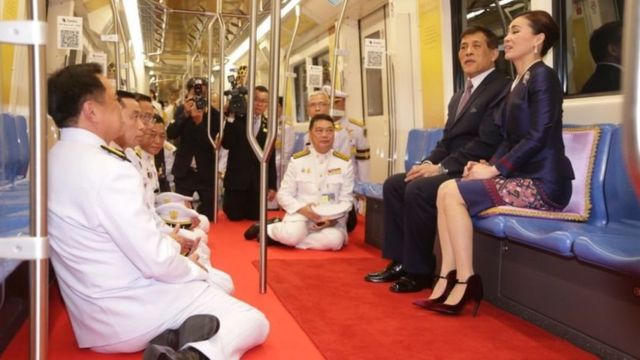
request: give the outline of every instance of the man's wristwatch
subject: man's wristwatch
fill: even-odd
[[[439,170],[438,174],[440,175],[444,174],[448,174],[448,169],[446,169],[446,168],[441,165],[443,164],[438,164],[437,167],[438,165],[438,170]]]

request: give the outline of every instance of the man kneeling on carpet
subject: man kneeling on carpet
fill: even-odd
[[[347,214],[353,204],[353,188],[354,184],[352,163],[349,156],[333,150],[335,126],[332,118],[326,114],[318,114],[311,119],[309,130],[311,146],[293,155],[289,163],[277,195],[278,204],[287,212],[282,221],[272,222],[267,228],[267,234],[270,242],[276,242],[301,249],[330,250],[339,250],[347,243],[348,237],[346,229]],[[248,240],[257,237],[257,226],[253,225],[244,235]]]
[[[115,91],[98,64],[80,64],[67,67],[54,73],[48,80],[48,111],[60,130],[60,139],[49,152],[48,183],[48,231],[52,263],[79,347],[105,353],[136,352],[145,349],[143,360],[168,359],[239,359],[247,350],[264,342],[269,330],[269,322],[260,311],[235,298],[211,281],[207,268],[197,263],[197,259],[181,255],[179,245],[167,234],[160,231],[143,197],[143,183],[139,174],[125,155],[106,146],[123,133],[121,106]]]

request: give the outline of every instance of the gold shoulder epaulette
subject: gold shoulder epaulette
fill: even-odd
[[[101,148],[108,152],[108,153],[112,154],[116,156],[122,160],[130,162],[130,161],[123,152],[119,150],[105,145],[101,145]]]
[[[340,152],[334,150],[333,153],[334,156],[341,159],[345,161],[349,161],[350,159],[351,158],[347,155]]]
[[[350,118],[347,120],[351,123],[360,127],[364,127],[364,121],[359,119],[351,118]]]
[[[176,146],[167,141],[165,141],[163,145],[164,149],[167,151],[173,152],[174,151],[177,149]]]
[[[139,147],[135,147],[134,150],[135,154],[140,158],[142,157],[142,149]]]
[[[310,150],[307,148],[294,154],[293,155],[292,157],[295,159],[297,159],[306,156],[310,154]]]
[[[284,124],[288,126],[292,126],[293,124],[293,122],[289,119],[288,119],[284,121]]]
[[[340,123],[336,122],[334,126],[336,131],[340,131],[344,128],[343,127]]]

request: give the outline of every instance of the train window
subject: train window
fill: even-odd
[[[564,0],[562,13],[564,37],[563,42],[563,48],[567,50],[562,52],[566,57],[563,61],[565,88],[568,95],[610,92],[620,91],[622,25],[624,0]]]
[[[367,98],[367,116],[379,116],[383,115],[383,81],[382,77],[383,73],[382,69],[367,68],[365,72],[367,88],[366,94]],[[375,31],[364,38],[376,39],[380,39],[382,35],[380,31]]]
[[[293,66],[293,71],[296,75],[294,80],[295,88],[294,88],[296,99],[296,122],[306,122],[306,109],[308,93],[306,83],[306,64],[303,60],[303,62]]]
[[[323,69],[322,80],[323,85],[330,85],[331,83],[330,59],[329,54],[329,50],[316,56],[312,58],[312,64],[322,66]]]
[[[453,59],[457,59],[458,49],[458,40],[463,29],[473,25],[486,27],[492,30],[498,37],[500,41],[500,55],[496,63],[496,68],[504,73],[513,75],[511,67],[508,62],[504,59],[503,40],[506,35],[506,30],[511,20],[517,15],[530,9],[531,5],[531,0],[502,0],[498,1],[490,0],[463,0],[463,1],[451,0],[451,13],[455,14],[452,20],[454,32],[453,53]],[[456,88],[461,88],[464,83],[464,77],[458,61],[454,61],[454,73]]]

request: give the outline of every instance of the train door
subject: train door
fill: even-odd
[[[362,75],[363,113],[370,145],[371,163],[371,182],[383,182],[391,173],[391,163],[390,139],[392,134],[390,134],[389,111],[386,51],[386,29],[387,7],[385,6],[359,20],[362,61]]]

